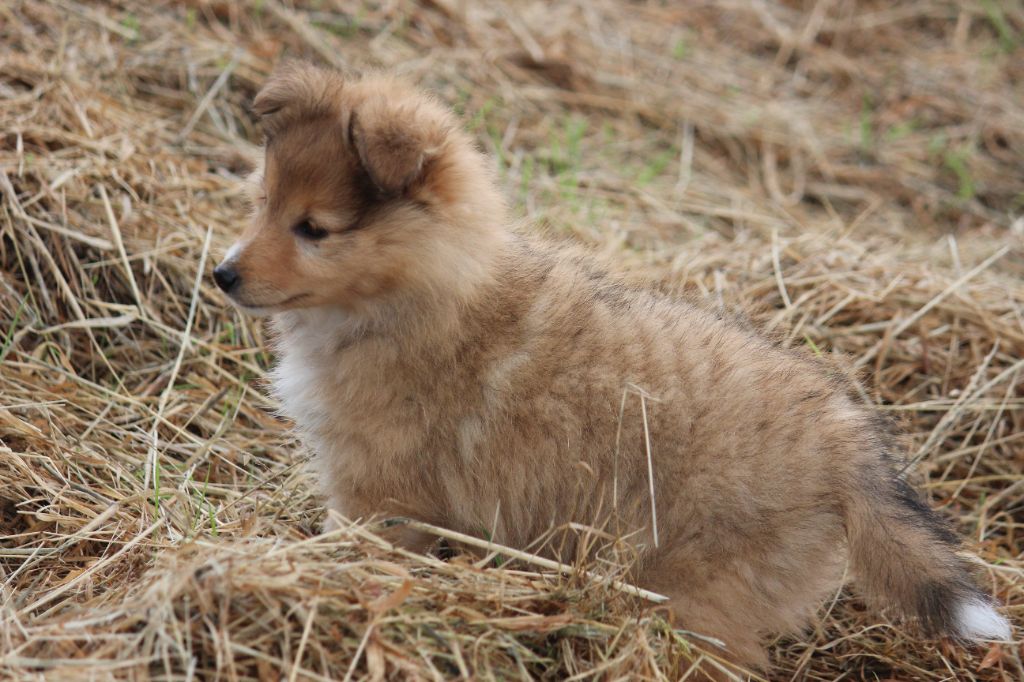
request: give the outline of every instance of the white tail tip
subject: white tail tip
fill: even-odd
[[[1011,626],[1007,619],[998,613],[993,606],[978,599],[963,600],[959,605],[956,614],[958,633],[961,637],[971,640],[993,640],[1008,641],[1011,637]]]

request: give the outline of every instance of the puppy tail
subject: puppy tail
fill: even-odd
[[[846,528],[852,568],[857,581],[868,597],[880,605],[894,606],[905,615],[917,619],[929,635],[947,635],[965,641],[1010,640],[1012,626],[996,610],[991,599],[976,586],[967,561],[956,554],[960,541],[941,517],[923,502],[912,487],[900,477],[890,457],[883,456],[871,466],[865,466],[855,474],[856,481],[845,504]]]

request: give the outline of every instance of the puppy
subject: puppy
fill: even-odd
[[[840,581],[847,560],[865,595],[918,620],[927,632],[967,639],[1009,639],[1010,626],[973,582],[953,534],[900,477],[893,447],[869,411],[856,404],[820,362],[783,348],[705,308],[627,285],[587,256],[513,230],[487,162],[444,106],[389,76],[354,79],[305,65],[290,65],[276,73],[254,99],[266,132],[266,149],[252,221],[214,273],[216,282],[242,311],[272,316],[279,362],[272,375],[276,393],[314,453],[328,504],[346,517],[406,516],[520,548],[569,523],[617,529],[635,551],[634,578],[643,586],[668,595],[680,626],[724,641],[726,655],[746,665],[764,666],[763,637],[801,628]],[[570,560],[579,548],[570,536],[542,551]],[[408,532],[400,541],[414,549],[425,549],[431,538]]]

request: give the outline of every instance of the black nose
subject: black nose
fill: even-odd
[[[214,269],[213,274],[215,282],[224,292],[229,293],[232,289],[236,287],[240,280],[240,276],[233,266],[226,263],[222,263]]]

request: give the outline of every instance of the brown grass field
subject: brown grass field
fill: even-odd
[[[248,103],[276,62],[294,56],[353,70],[386,66],[408,74],[456,107],[496,165],[517,213],[541,229],[585,242],[656,285],[751,309],[760,323],[792,345],[807,345],[859,380],[864,400],[902,423],[914,480],[967,538],[983,581],[1019,628],[1024,622],[1024,9],[1019,0],[825,0],[688,2],[395,0],[116,1],[4,0],[0,13],[0,679],[322,680],[327,679],[677,679],[706,658],[699,639],[673,629],[665,614],[609,584],[610,566],[573,567],[564,573],[507,555],[427,557],[394,550],[363,525],[320,536],[324,513],[300,447],[265,395],[264,327],[229,308],[208,276],[247,215],[241,183],[261,137]],[[820,621],[802,635],[774,641],[772,680],[1024,680],[1021,643],[969,649],[921,637],[844,591],[823,607]]]

